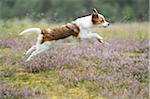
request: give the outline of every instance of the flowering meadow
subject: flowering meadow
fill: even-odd
[[[42,22],[31,22],[30,20],[20,21],[1,21],[0,24],[0,90],[0,99],[66,99],[148,99],[149,91],[148,85],[149,81],[149,73],[148,69],[149,61],[148,57],[149,49],[148,27],[148,23],[132,23],[112,24],[107,28],[103,29],[99,28],[96,28],[92,31],[99,33],[104,39],[107,43],[100,44],[96,39],[85,40],[78,42],[73,38],[68,38],[51,46],[49,50],[42,54],[37,56],[36,58],[29,62],[25,62],[26,56],[24,56],[24,52],[28,49],[35,43],[36,39],[36,35],[27,36],[23,37],[18,36],[18,33],[22,30],[31,27],[53,27],[57,25]]]

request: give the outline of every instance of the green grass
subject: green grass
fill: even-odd
[[[149,23],[126,23],[122,24],[120,23],[116,23],[111,25],[110,24],[109,28],[105,28],[101,30],[97,29],[96,31],[101,33],[103,37],[110,38],[121,38],[119,39],[124,38],[134,38],[143,39],[148,38],[149,34],[148,36],[149,29],[148,31],[149,25]]]

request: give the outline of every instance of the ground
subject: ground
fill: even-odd
[[[93,39],[90,41],[85,41],[77,42],[76,40],[72,40],[72,38],[67,39],[62,42],[52,46],[47,52],[36,58],[30,62],[26,63],[24,53],[31,45],[35,43],[36,35],[27,36],[23,37],[18,36],[19,32],[26,28],[33,27],[39,27],[44,28],[49,27],[53,27],[61,24],[51,24],[44,22],[46,21],[35,22],[28,20],[11,20],[9,21],[0,21],[0,87],[0,98],[9,99],[31,98],[48,99],[106,99],[110,98],[143,99],[148,99],[148,52],[149,48],[148,43],[148,23],[121,23],[111,24],[108,28],[102,29],[96,28],[93,30],[101,35],[108,44],[100,44],[97,40]]]

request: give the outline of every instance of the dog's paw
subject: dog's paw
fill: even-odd
[[[30,60],[29,58],[25,60],[25,62],[29,62],[31,59]]]
[[[103,40],[103,39],[96,39],[101,43],[105,42]]]
[[[24,52],[23,55],[26,56],[26,52]]]

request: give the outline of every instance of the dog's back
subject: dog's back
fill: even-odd
[[[80,30],[79,27],[72,23],[67,23],[66,25],[62,25],[62,26],[51,29],[42,29],[42,33],[41,33],[43,36],[41,43],[46,42],[44,41],[49,41],[61,39],[71,36],[73,36],[77,37],[79,33]]]

